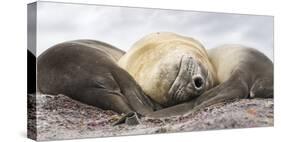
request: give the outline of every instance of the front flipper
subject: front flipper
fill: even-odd
[[[94,88],[89,88],[82,90],[75,95],[69,96],[72,97],[74,99],[86,104],[90,105],[106,110],[112,110],[118,113],[127,113],[133,111],[129,104],[128,103],[127,99],[125,98],[123,94],[115,90],[112,90],[104,88],[98,88],[92,87]]]
[[[140,124],[140,114],[139,114],[135,112],[130,112],[121,117],[118,121],[113,124],[113,126],[120,125],[120,124],[124,124],[124,123],[128,125],[136,125]]]
[[[238,77],[238,78],[229,79],[229,80],[215,87],[204,93],[200,96],[191,101],[187,102],[174,106],[157,111],[156,111],[149,115],[149,117],[158,118],[164,117],[168,117],[180,115],[187,115],[197,111],[205,107],[218,103],[235,99],[240,98],[244,98],[248,96],[248,91],[247,84],[242,80]]]
[[[247,98],[248,96],[248,86],[246,82],[239,76],[232,76],[232,77],[228,79],[228,80],[204,93],[202,95],[195,99],[194,110],[198,110],[211,105],[222,102],[231,100],[243,98]]]
[[[192,99],[190,102],[187,102],[173,106],[166,108],[153,112],[152,113],[147,115],[148,117],[157,118],[170,117],[174,116],[183,115],[193,112],[194,102]]]
[[[263,78],[256,80],[252,86],[250,92],[250,98],[273,98],[273,82],[272,78]]]
[[[189,114],[193,112],[194,101],[189,101],[191,102],[188,102],[177,105],[159,110],[153,112],[146,115],[145,116],[145,117],[156,118],[160,118],[171,117],[180,115],[184,115]],[[112,125],[114,126],[122,124],[132,125],[136,125],[140,124],[140,118],[143,117],[143,116],[138,113],[134,112],[129,112],[123,116],[116,122]]]

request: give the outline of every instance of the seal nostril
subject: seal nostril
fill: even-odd
[[[201,88],[203,85],[203,79],[201,77],[197,77],[193,79],[195,88],[197,89],[201,89]]]

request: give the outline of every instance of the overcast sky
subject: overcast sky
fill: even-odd
[[[198,40],[207,48],[212,48],[224,44],[241,44],[256,48],[264,53],[272,60],[273,58],[273,17],[267,16],[240,15],[236,14],[228,14],[172,10],[147,9],[141,8],[117,7],[76,4],[55,3],[45,2],[39,2],[37,10],[37,55],[39,55],[48,48],[58,43],[69,40],[82,39],[93,39],[103,41],[122,49],[125,51],[135,42],[144,36],[150,33],[164,31],[177,33],[186,36],[192,37]]]

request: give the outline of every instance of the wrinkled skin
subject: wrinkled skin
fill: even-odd
[[[184,102],[191,100],[197,97],[210,87],[209,84],[208,73],[206,69],[202,66],[202,64],[197,61],[191,56],[183,55],[179,64],[179,70],[174,82],[172,84],[170,88],[168,93],[169,99],[168,106],[170,106]]]

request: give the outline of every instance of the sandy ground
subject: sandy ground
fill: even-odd
[[[112,126],[113,123],[120,118],[120,115],[112,111],[107,111],[80,103],[62,95],[53,96],[42,94],[37,94],[36,103],[35,107],[35,99],[29,99],[29,110],[28,114],[31,116],[28,122],[29,126],[29,131],[28,135],[39,140],[49,140],[68,139],[81,138],[96,137],[117,136],[161,133],[191,131],[211,130],[218,129],[238,128],[263,127],[273,126],[273,99],[251,99],[253,100],[246,99],[238,100],[233,102],[216,104],[192,114],[162,119],[141,118],[141,124],[136,126],[129,126],[125,124],[116,126]],[[32,94],[28,96],[31,98]]]

